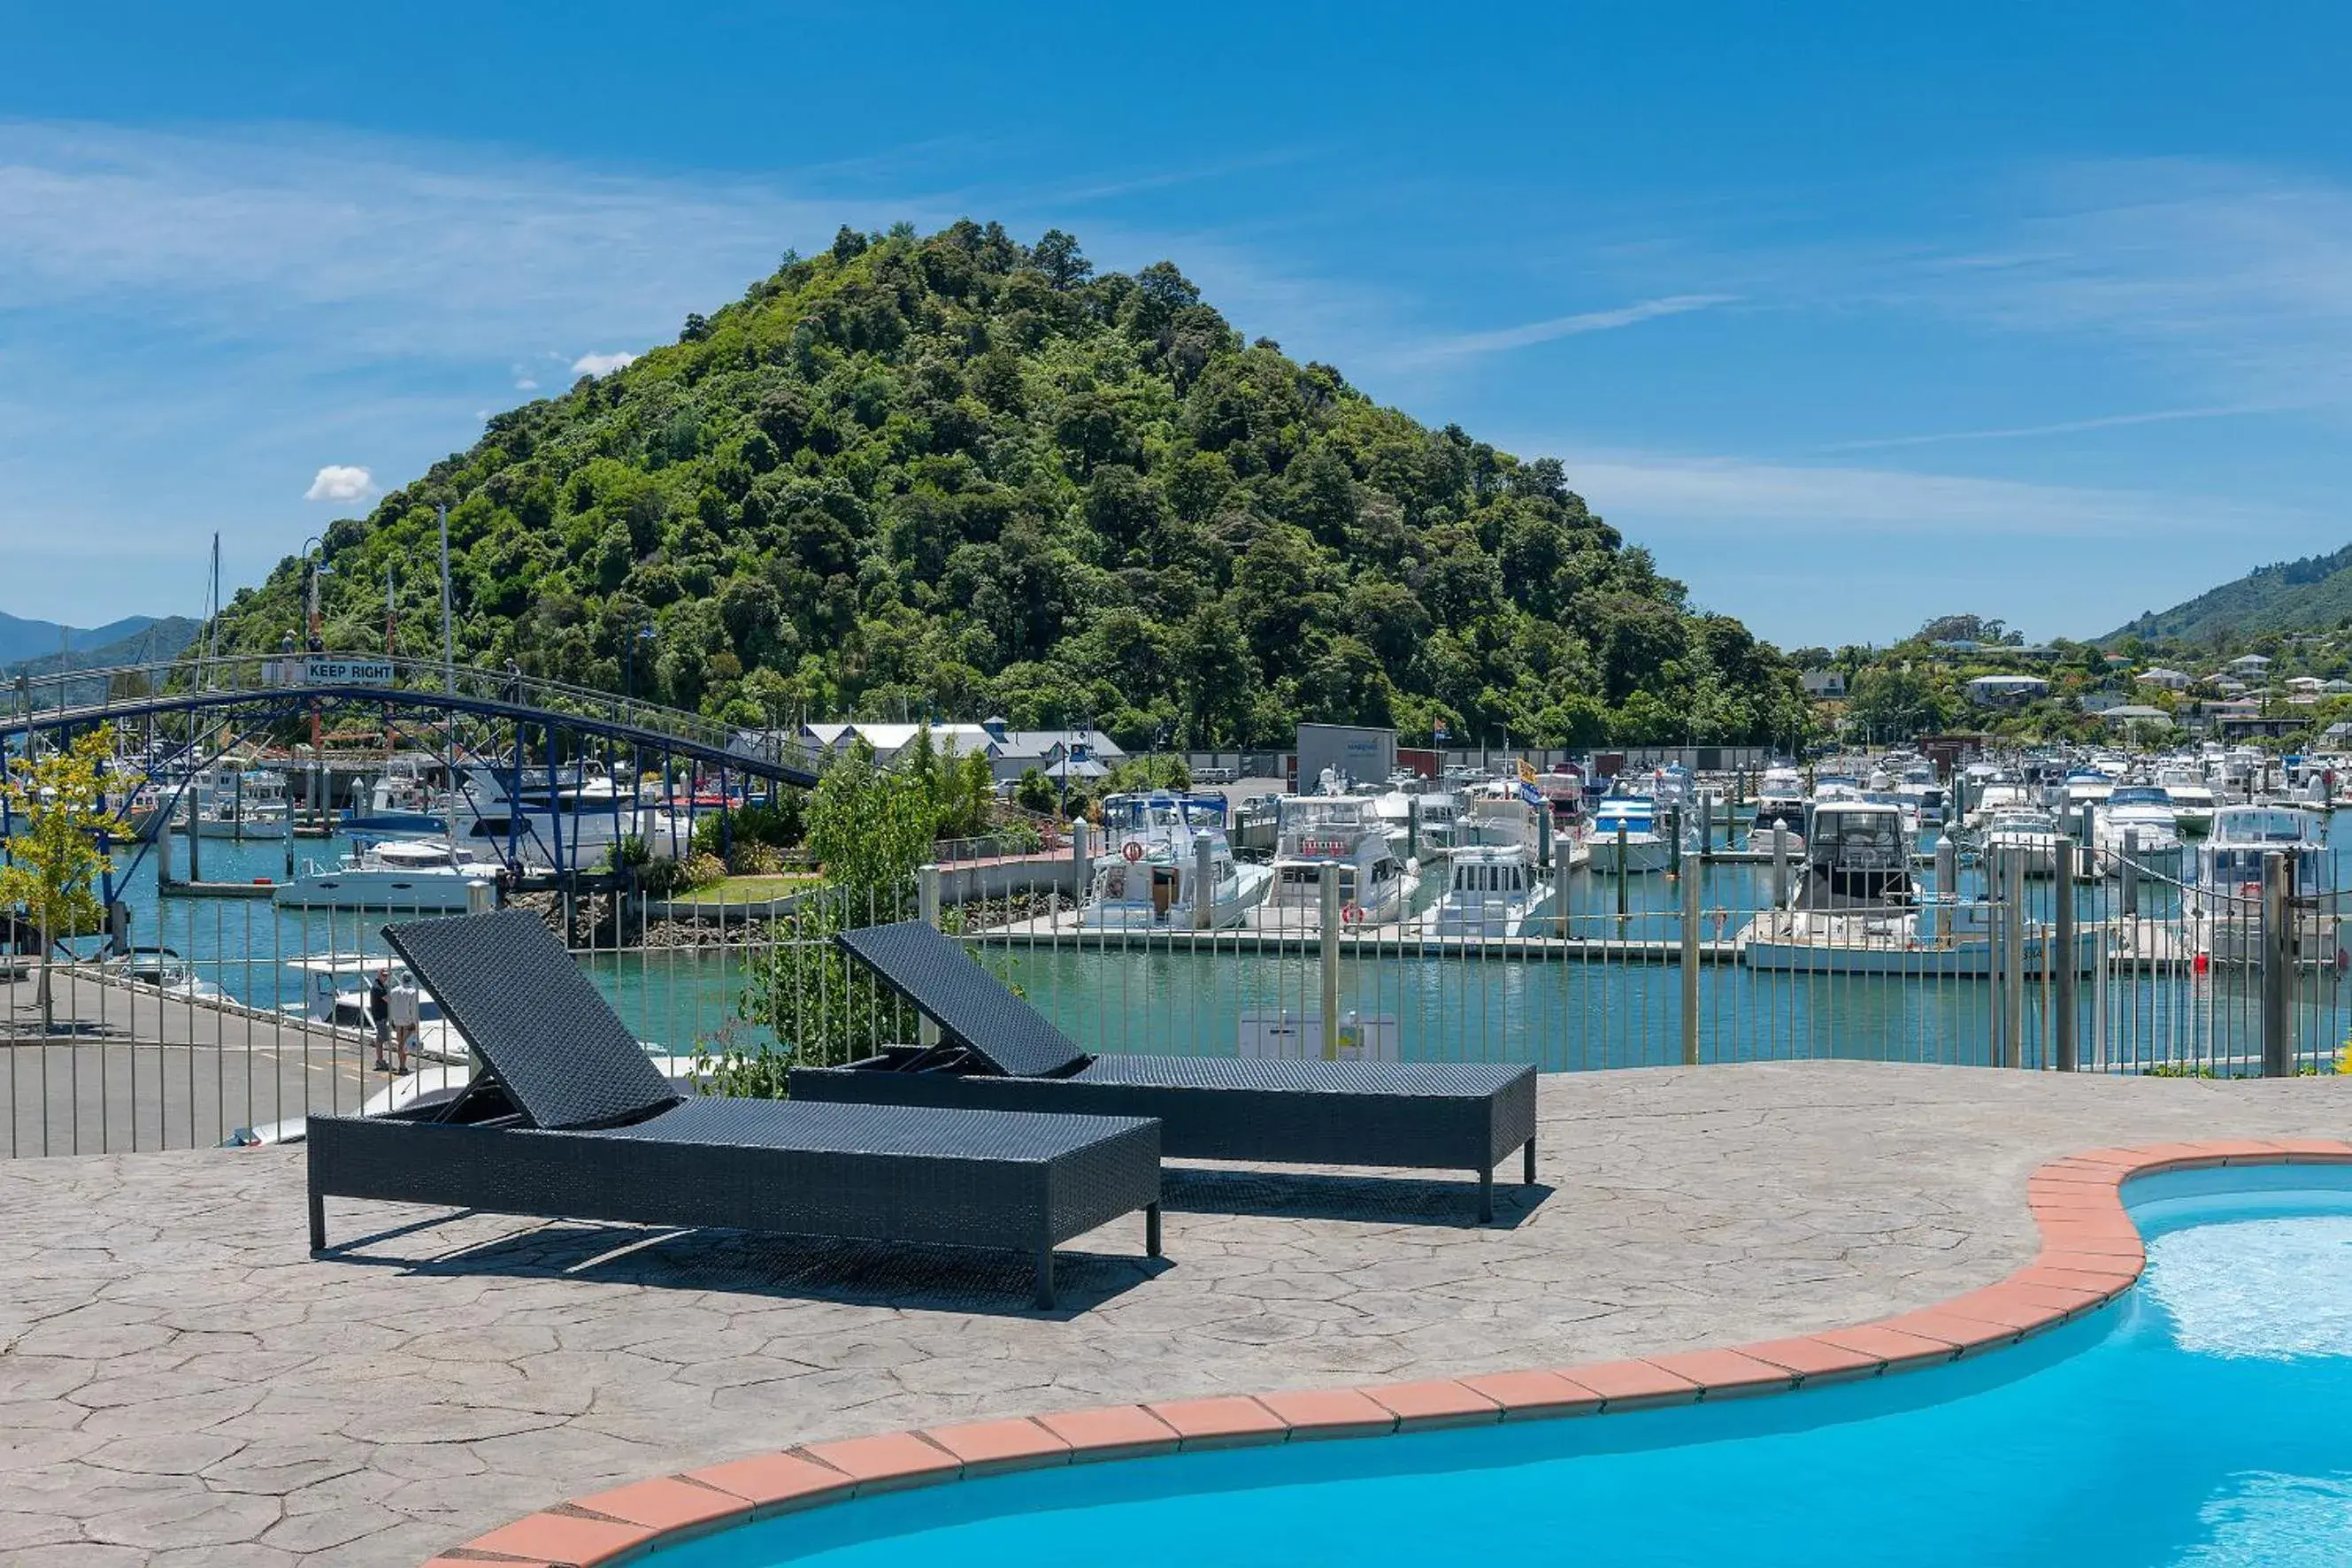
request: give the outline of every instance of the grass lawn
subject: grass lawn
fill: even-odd
[[[819,880],[814,872],[794,872],[762,876],[730,876],[714,884],[674,896],[677,900],[737,903],[763,901],[782,897]]]

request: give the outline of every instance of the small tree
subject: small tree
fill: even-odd
[[[37,991],[47,1035],[54,1026],[54,1004],[48,957],[61,934],[97,930],[105,917],[95,888],[108,860],[100,841],[114,822],[104,807],[104,765],[113,752],[111,730],[102,727],[73,742],[68,749],[11,769],[2,784],[19,827],[9,846],[11,864],[0,868],[0,902],[18,907],[38,931],[43,960]]]

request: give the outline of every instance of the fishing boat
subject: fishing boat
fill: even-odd
[[[1541,876],[1531,850],[1525,845],[1465,845],[1446,856],[1446,887],[1435,904],[1420,917],[1417,925],[1421,934],[1437,937],[1519,937],[1554,920],[1552,884]]]
[[[1159,791],[1106,797],[1101,806],[1106,847],[1078,915],[1081,926],[1089,930],[1229,929],[1237,925],[1264,900],[1276,874],[1269,868],[1236,862],[1224,831],[1227,802],[1220,794],[1193,795]],[[1205,910],[1201,876],[1203,854],[1206,858]]]
[[[2297,904],[2294,936],[2298,963],[2345,965],[2345,955],[2330,854],[2326,849],[2323,819],[2315,812],[2291,807],[2252,805],[2227,806],[2217,812],[2211,834],[2197,847],[2194,881],[2186,900],[2198,949],[2216,963],[2260,963],[2263,945],[2264,867],[2270,854],[2284,854],[2291,867],[2291,892]]]
[[[292,810],[285,776],[271,770],[228,767],[200,773],[187,793],[181,828],[203,837],[243,841],[285,839],[291,831]]]
[[[487,883],[494,902],[505,868],[502,864],[446,839],[388,839],[367,843],[329,866],[306,859],[295,877],[278,885],[272,897],[278,905],[317,909],[348,909],[397,912],[462,912],[469,908],[469,888]]]
[[[557,767],[501,768],[488,764],[461,764],[458,789],[446,805],[454,836],[480,853],[563,868],[590,866],[603,858],[613,843],[630,837],[641,840],[656,858],[683,858],[691,848],[690,815],[741,807],[740,798],[714,795],[707,806],[698,794],[678,795],[661,802],[646,801],[637,787],[616,781],[598,762],[584,761]]]
[[[2141,870],[2178,879],[2185,869],[2185,848],[2178,831],[2174,804],[2168,791],[2160,786],[2126,784],[2116,786],[2097,816],[2094,830],[2095,858],[2103,875],[2119,876],[2126,858]]]
[[[1401,917],[1409,907],[1419,878],[1394,851],[1368,799],[1349,795],[1318,795],[1280,797],[1279,833],[1271,887],[1249,918],[1260,930],[1292,931],[1316,929],[1320,923],[1324,879],[1334,878],[1344,920],[1352,924],[1386,922]]]

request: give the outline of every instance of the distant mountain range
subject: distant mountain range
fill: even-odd
[[[0,616],[0,649],[26,647],[26,639],[45,649],[33,657],[20,657],[0,667],[0,680],[11,683],[22,677],[31,683],[36,706],[52,706],[59,697],[57,680],[62,661],[65,671],[107,668],[173,660],[195,640],[203,623],[187,617],[133,616],[94,629],[60,628],[58,625]],[[69,705],[96,700],[104,695],[104,680],[67,679],[63,696]],[[61,656],[58,645],[61,630],[68,640],[68,650]]]
[[[2177,638],[2194,642],[2270,632],[2309,631],[2332,628],[2352,616],[2352,545],[2332,553],[2269,564],[2164,611],[2146,613],[2098,640],[2111,643],[2137,635],[2153,639]]]
[[[96,627],[76,628],[44,620],[23,618],[0,613],[0,666],[12,668],[26,660],[47,655],[52,669],[62,643],[76,655],[75,663],[88,663],[82,656],[96,653],[136,637],[159,624],[158,616],[133,616]],[[193,629],[194,622],[180,622]]]

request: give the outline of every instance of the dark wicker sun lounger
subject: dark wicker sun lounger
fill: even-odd
[[[308,1119],[310,1246],[324,1250],[326,1195],[447,1205],[506,1214],[1013,1249],[1034,1256],[1039,1305],[1054,1305],[1053,1248],[1125,1214],[1144,1211],[1148,1251],[1160,1255],[1160,1127],[1142,1118],[681,1097],[537,916],[520,910],[389,926],[384,933],[486,1066],[461,1094],[396,1116]]]
[[[1252,1059],[1131,1055],[1089,1056],[974,961],[960,942],[919,921],[841,932],[839,944],[938,1026],[943,1041],[935,1048],[899,1047],[839,1068],[794,1068],[790,1089],[794,1100],[1149,1116],[1161,1121],[1163,1152],[1175,1157],[1469,1171],[1478,1176],[1480,1220],[1492,1220],[1492,1170],[1515,1149],[1524,1150],[1524,1179],[1534,1183],[1537,1077],[1530,1066]]]

